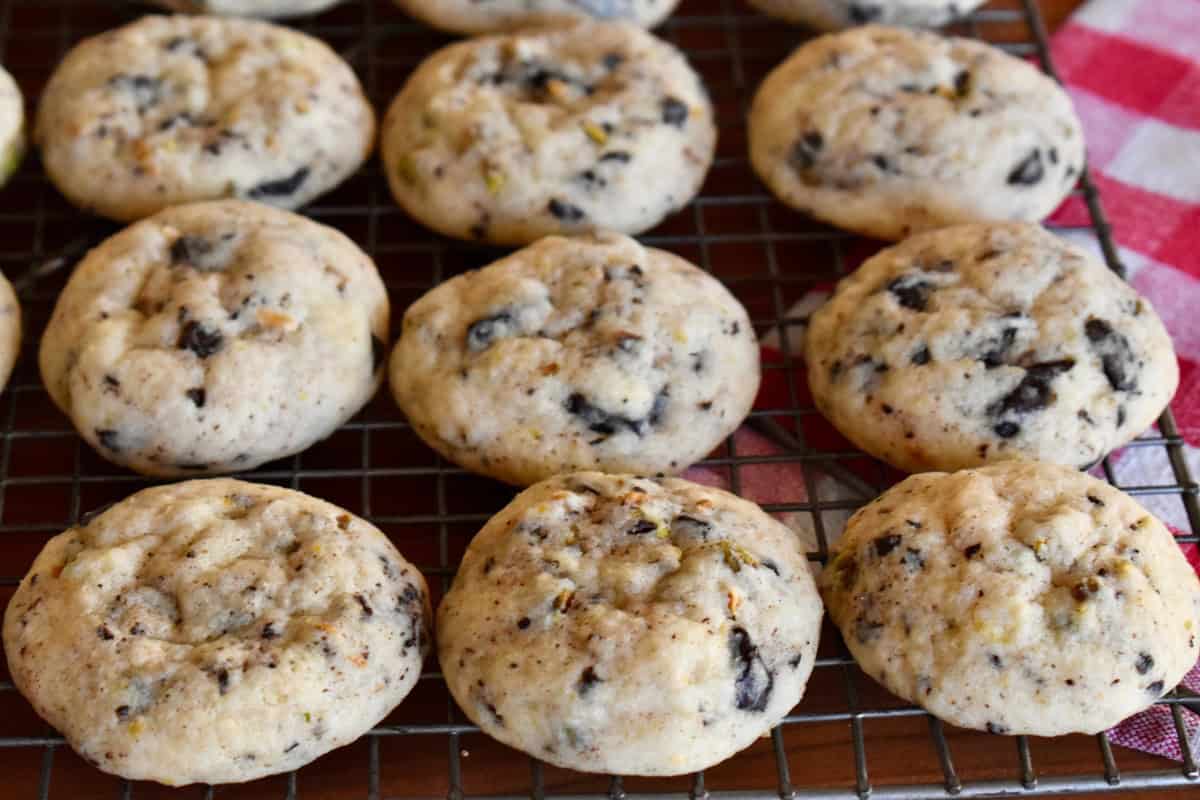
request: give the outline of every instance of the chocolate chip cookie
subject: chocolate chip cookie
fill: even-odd
[[[1032,223],[978,224],[952,227],[915,236],[876,255],[840,283],[832,299],[812,316],[806,339],[809,384],[818,407],[842,433],[866,451],[906,471],[953,470],[999,460],[1030,458],[1085,468],[1147,429],[1165,408],[1178,386],[1179,370],[1170,338],[1149,302],[1090,255]]]
[[[587,472],[551,478],[524,491],[474,537],[439,611],[438,654],[449,689],[464,712],[488,734],[539,759],[570,769],[631,775],[674,775],[705,769],[743,749],[768,732],[799,700],[814,664],[822,609],[807,562],[791,531],[753,504],[725,492],[676,479],[656,480]]]
[[[431,640],[429,602],[425,581],[377,528],[335,506],[292,490],[225,479],[186,482],[144,490],[49,541],[10,601],[4,619],[4,645],[13,682],[37,710],[89,764],[123,777],[169,784],[240,782],[295,769],[359,737],[386,716],[414,687]]]
[[[135,224],[104,242],[82,260],[62,292],[40,345],[40,373],[53,401],[70,416],[81,436],[107,459],[149,475],[172,476],[241,471],[302,450],[331,433],[369,401],[381,380],[389,311],[386,290],[372,261],[343,234],[297,215],[260,204],[231,200],[174,207]]]
[[[139,219],[174,204],[222,198],[244,198],[292,210],[336,186],[359,167],[372,149],[375,116],[352,70],[323,42],[296,31],[259,21],[198,16],[149,16],[118,29],[84,40],[67,55],[50,79],[40,103],[34,136],[51,179],[72,204],[122,222]]]
[[[699,79],[677,49],[630,23],[583,22],[569,26],[467,40],[438,51],[417,68],[393,103],[384,122],[380,146],[391,188],[399,204],[418,221],[445,235],[504,244],[527,244],[542,236],[604,228],[632,234],[645,231],[688,202],[698,190],[713,157],[716,135],[712,109]]]
[[[26,149],[26,141],[24,101],[19,88],[10,74],[0,66],[0,185],[6,183],[20,165]]]
[[[1045,736],[1099,732],[1142,710],[1175,686],[1197,660],[1200,622],[1200,582],[1167,529],[1127,495],[1105,483],[1070,468],[1036,462],[1013,462],[950,474],[928,473],[910,477],[852,516],[820,583],[829,612],[861,668],[891,691],[954,725],[997,733]]]
[[[22,340],[22,319],[20,306],[12,286],[4,276],[0,273],[0,391],[7,383],[20,351]]]
[[[749,121],[750,158],[756,172],[776,196],[788,205],[837,226],[882,239],[899,239],[918,231],[971,221],[1039,220],[1048,215],[1072,189],[1085,161],[1082,128],[1065,91],[1032,65],[983,42],[897,28],[868,26],[814,39],[799,48],[767,77],[756,94]]]
[[[680,472],[706,455],[739,425],[751,408],[760,381],[758,346],[745,309],[716,279],[675,255],[643,246],[623,235],[609,233],[570,238],[548,237],[478,271],[452,278],[409,307],[389,368],[394,397],[421,438],[447,458],[468,469],[524,486],[557,473],[581,469],[660,474]]]

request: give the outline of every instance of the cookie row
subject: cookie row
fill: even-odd
[[[446,236],[522,245],[544,235],[607,228],[633,234],[649,229],[696,194],[713,157],[716,138],[712,107],[699,80],[679,52],[632,26],[586,23],[551,31],[530,31],[472,39],[446,47],[419,65],[395,100],[383,125],[380,150],[394,196],[410,215]],[[983,42],[872,24],[805,43],[769,75],[757,91],[748,120],[750,161],[767,186],[786,204],[838,226],[884,239],[967,221],[1041,220],[1067,196],[1084,167],[1084,144],[1080,123],[1064,90],[1035,67]]]
[[[388,347],[389,303],[383,282],[370,258],[343,234],[311,220],[261,204],[228,200],[176,206],[126,228],[86,254],[63,289],[41,341],[39,361],[46,390],[89,443],[107,459],[149,475],[180,476],[242,471],[302,451],[335,430],[365,405],[381,382]],[[759,383],[759,348],[747,312],[719,281],[677,256],[609,232],[570,239],[553,236],[435,288],[408,309],[390,365],[392,391],[417,433],[444,456],[470,469],[523,486],[558,472],[591,469],[659,474],[678,473],[705,456],[740,424],[752,405]]]
[[[587,473],[552,477],[521,494],[474,538],[438,614],[438,653],[448,686],[462,710],[488,734],[533,756],[570,769],[626,774],[678,774],[707,768],[769,731],[803,694],[822,612],[793,533],[732,495],[678,481]],[[974,470],[911,476],[852,517],[820,576],[821,593],[858,664],[885,687],[954,725],[994,733],[1050,736],[1099,732],[1146,708],[1177,684],[1198,658],[1200,581],[1165,526],[1119,489],[1070,468],[1038,462],[1010,462]]]
[[[606,228],[632,233],[646,230],[692,199],[712,159],[716,137],[712,110],[698,77],[676,49],[631,24],[596,22],[522,35],[486,37],[447,47],[421,65],[394,101],[383,127],[380,149],[396,200],[415,218],[447,235],[523,245],[547,234]],[[132,222],[175,204],[222,198],[244,198],[292,210],[333,189],[361,166],[375,143],[375,115],[352,69],[320,40],[269,23],[208,17],[151,16],[78,44],[56,69],[43,94],[34,133],[49,177],[73,204],[110,218]]]
[[[0,66],[0,185],[6,183],[19,166],[26,150],[24,103],[19,87],[8,72]],[[6,385],[19,354],[22,340],[21,310],[14,290],[6,276],[0,273],[0,390]]]
[[[50,540],[21,582],[4,616],[4,644],[14,684],[85,760],[110,773],[174,785],[243,781],[295,769],[365,733],[395,708],[414,686],[433,638],[426,582],[379,530],[341,509],[295,491],[219,478],[146,489]],[[644,774],[675,774],[704,768],[751,744],[798,702],[814,663],[822,609],[813,578],[788,529],[745,500],[681,480],[580,473],[550,479],[521,494],[476,536],[439,614],[440,660],[452,693],[489,734],[551,762],[586,770]]]
[[[383,165],[396,201],[415,219],[445,235],[519,246],[551,234],[607,229],[633,234],[650,229],[697,194],[715,153],[715,115],[701,81],[678,50],[629,23],[582,22],[562,27],[467,39],[440,50],[417,67],[391,105],[380,134]],[[1040,220],[1064,198],[1083,167],[1083,142],[1079,123],[1063,90],[1034,67],[982,42],[869,25],[806,43],[759,87],[749,118],[750,161],[765,183],[786,203],[836,225],[886,239],[966,220]],[[180,203],[233,196],[293,209],[332,189],[360,167],[374,146],[375,116],[352,70],[326,44],[269,23],[180,16],[148,17],[79,44],[55,71],[42,99],[34,135],[51,179],[75,205],[128,222]]]
[[[650,228],[695,195],[711,162],[716,141],[713,110],[696,75],[678,52],[635,27],[592,23],[551,31],[531,31],[466,40],[441,50],[419,65],[393,103],[383,126],[381,151],[394,196],[410,215],[445,235],[523,245],[545,234],[607,228],[634,234]],[[888,240],[963,221],[1042,220],[1068,195],[1084,166],[1082,127],[1064,90],[1033,66],[979,41],[873,25],[809,41],[775,69],[758,89],[748,120],[750,161],[761,178],[786,204],[841,227]]]
[[[377,529],[334,506],[290,490],[220,479],[146,489],[48,542],[4,614],[4,643],[14,684],[86,760],[120,776],[171,783],[244,781],[297,767],[365,733],[388,714],[414,687],[431,637],[426,583]],[[450,692],[468,717],[494,738],[560,767],[613,774],[674,775],[708,768],[767,734],[800,700],[815,662],[823,602],[792,532],[750,502],[685,481],[586,472],[554,476],[523,491],[475,535],[437,615],[438,658]],[[996,734],[1096,733],[1145,708],[1174,686],[1196,660],[1200,582],[1165,527],[1125,494],[1083,473],[1049,464],[1012,462],[975,470],[912,476],[853,516],[819,582],[831,615],[863,670],[900,696],[955,724]]]
[[[296,215],[239,200],[179,206],[132,225],[85,256],[59,298],[41,344],[40,365],[47,390],[88,441],[109,459],[153,476],[238,472],[301,451],[352,417],[376,392],[387,353],[389,306],[383,283],[370,259],[342,234]],[[443,456],[471,470],[519,485],[579,469],[656,474],[676,474],[707,455],[750,412],[760,381],[758,345],[748,313],[717,280],[678,257],[615,233],[549,238],[434,288],[407,309],[389,367],[392,392],[417,434]],[[914,237],[866,261],[810,319],[805,344],[809,383],[817,408],[860,448],[906,471],[954,470],[1006,459],[1040,459],[1084,468],[1136,437],[1161,414],[1179,381],[1171,340],[1149,302],[1087,254],[1032,224],[959,225]]]
[[[1085,252],[1032,224],[973,224],[923,234],[880,252],[840,283],[833,297],[810,318],[805,343],[809,385],[820,411],[857,446],[905,471],[956,470],[1002,460],[1042,460],[1085,468],[1135,438],[1163,412],[1179,381],[1171,340],[1149,302]],[[392,392],[418,434],[442,455],[472,470],[523,486],[554,473],[586,468],[661,474],[678,472],[705,455],[740,423],[751,407],[760,379],[756,344],[747,314],[719,283],[674,256],[609,234],[571,239],[550,238],[436,288],[409,308],[391,362]]]

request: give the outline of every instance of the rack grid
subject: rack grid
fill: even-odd
[[[580,775],[539,763],[487,739],[457,711],[432,658],[415,691],[384,723],[357,742],[290,774],[243,785],[176,789],[119,780],[92,769],[34,714],[4,673],[0,678],[0,776],[6,797],[199,797],[370,798],[405,796],[768,798],[891,798],[1033,796],[1200,787],[1200,774],[1183,732],[1183,713],[1194,700],[1174,693],[1159,701],[1171,711],[1184,758],[1182,765],[1110,746],[1104,736],[1046,740],[953,730],[883,691],[858,669],[828,624],[806,697],[768,738],[706,773],[672,779],[616,778]],[[806,323],[787,311],[808,289],[835,279],[877,246],[809,220],[774,201],[752,175],[745,153],[745,113],[757,82],[808,34],[754,13],[739,0],[685,0],[659,33],[684,50],[709,87],[721,129],[717,158],[700,197],[641,239],[678,253],[722,278],[747,306],[760,334],[773,329],[784,343]],[[36,374],[36,345],[64,279],[83,252],[117,228],[71,209],[49,184],[32,152],[0,197],[0,267],[18,288],[25,315],[25,342],[16,372],[0,400],[0,602],[6,602],[43,542],[86,514],[148,485],[147,480],[111,466],[90,451],[50,402]],[[339,504],[379,525],[429,578],[436,602],[451,580],[459,557],[474,531],[511,497],[512,490],[458,469],[422,446],[383,390],[367,408],[330,438],[300,455],[263,466],[244,477],[303,490]],[[755,410],[747,424],[774,439],[773,452],[750,454],[733,436],[703,463],[738,492],[750,470],[799,465],[804,491],[763,504],[769,511],[807,519],[816,538],[813,560],[824,560],[831,517],[851,511],[891,484],[895,476],[854,450],[810,447],[805,432],[815,418],[798,364],[786,354],[764,369],[786,388],[786,405]],[[445,278],[496,259],[500,250],[446,240],[423,231],[393,204],[376,158],[363,171],[304,212],[349,234],[375,258],[386,280],[397,321],[408,303]],[[327,41],[354,65],[381,113],[417,62],[450,39],[408,20],[389,0],[353,0],[295,26]],[[146,10],[131,4],[96,0],[0,0],[0,56],[31,102],[64,52],[83,37],[127,22]],[[1046,33],[1035,0],[997,0],[950,29],[1038,60],[1052,75]],[[1183,457],[1181,438],[1169,411],[1157,428],[1129,446],[1155,451],[1174,479],[1161,485],[1123,485],[1112,462],[1102,464],[1103,476],[1129,493],[1181,504],[1190,532],[1200,531],[1198,488]],[[1109,267],[1123,273],[1097,191],[1085,172],[1073,197],[1084,205]],[[830,480],[851,491],[828,494]]]

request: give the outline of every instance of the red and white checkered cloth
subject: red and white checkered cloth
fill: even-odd
[[[1091,171],[1130,282],[1153,303],[1172,335],[1181,363],[1181,384],[1172,405],[1193,475],[1200,475],[1200,0],[1090,0],[1052,38],[1052,55],[1083,122]],[[810,491],[824,501],[855,498],[855,490],[845,481],[793,464],[766,461],[741,465],[736,487],[743,496],[760,503],[783,504],[807,502]],[[1107,732],[1114,743],[1181,760],[1172,713],[1157,705]],[[1121,486],[1177,484],[1162,447],[1128,448],[1109,459]],[[803,379],[789,390],[780,370],[766,370],[757,408],[790,408],[793,388],[800,403],[811,405]],[[1142,496],[1138,499],[1176,531],[1190,530],[1179,495]],[[743,426],[733,441],[738,457],[772,456],[782,452],[776,442]],[[846,451],[853,448],[818,417],[804,424],[804,439],[811,448]],[[1089,226],[1092,221],[1082,198],[1071,198],[1050,219],[1051,224]],[[813,518],[807,513],[782,515],[814,549],[817,539]],[[728,488],[728,475],[720,468],[698,467],[687,473],[691,479]],[[790,318],[805,318],[828,294],[814,290],[787,313]],[[835,539],[849,514],[822,511],[821,524],[827,539]],[[1184,709],[1182,719],[1194,753],[1200,750],[1200,717]],[[764,362],[781,359],[779,338],[774,332],[763,341]],[[1099,246],[1091,234],[1068,233],[1069,238],[1099,253]],[[1200,693],[1199,664],[1184,680],[1184,685]],[[798,354],[802,329],[791,329],[787,350]],[[1192,545],[1184,552],[1200,572],[1200,558]]]

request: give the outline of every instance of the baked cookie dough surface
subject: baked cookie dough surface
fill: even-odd
[[[490,736],[553,764],[581,771],[649,775],[681,774],[703,769],[729,757],[769,731],[799,701],[814,663],[822,610],[806,560],[793,533],[756,506],[727,493],[677,479],[654,480],[597,473],[580,473],[547,479],[522,493],[476,535],[439,610],[438,655],[450,690],[464,712]]]
[[[747,0],[750,4],[770,16],[824,30],[835,30],[858,25],[874,24],[933,27],[945,25],[965,15],[985,2],[985,0]]]
[[[6,386],[20,352],[22,341],[22,316],[20,306],[12,286],[4,276],[0,273],[0,391]]]
[[[379,530],[337,507],[295,491],[225,479],[179,483],[138,492],[94,518],[51,539],[17,589],[4,617],[4,644],[13,681],[38,712],[91,764],[122,777],[170,784],[241,782],[297,768],[367,732],[405,697],[416,682],[431,639],[427,589],[424,580]]]
[[[754,98],[749,121],[750,158],[756,173],[785,204],[842,228],[883,239],[898,240],[915,232],[969,221],[1042,220],[1069,194],[1084,164],[1082,127],[1063,88],[1032,65],[984,42],[873,24],[807,41],[765,79]]]
[[[119,221],[134,221],[175,204],[231,197],[243,198],[290,209],[303,205],[342,182],[361,165],[373,147],[375,116],[352,69],[323,42],[291,29],[257,21],[216,17],[155,15],[83,41],[72,50],[54,72],[41,98],[34,135],[50,178],[72,204]]]
[[[419,222],[447,236],[514,245],[526,244],[546,235],[604,228],[633,234],[653,227],[696,195],[714,155],[716,135],[712,109],[701,82],[679,50],[630,23],[582,22],[573,25],[467,40],[442,49],[422,63],[393,102],[382,127],[381,152],[393,194],[400,205]]]
[[[436,28],[461,34],[480,34],[592,18],[600,20],[624,20],[646,28],[654,27],[664,20],[676,7],[678,0],[486,0],[396,0],[397,4],[408,14]]]
[[[283,18],[315,14],[339,4],[343,0],[149,0],[157,5],[173,11],[198,14],[214,14],[271,18]]]
[[[21,164],[26,148],[26,140],[24,100],[19,88],[9,72],[0,66],[0,185],[5,184]]]
[[[1171,340],[1149,302],[1092,256],[1033,223],[960,225],[915,236],[878,253],[840,283],[828,303],[812,315],[805,344],[809,383],[817,406],[842,433],[866,451],[906,471],[953,470],[1005,459],[1035,459],[1085,468],[1146,430],[1161,414],[1178,386],[1179,370]]]
[[[216,201],[172,208],[126,228],[89,253],[76,268],[58,300],[40,346],[40,372],[52,399],[73,421],[81,436],[107,459],[147,474],[169,476],[241,471],[302,450],[331,433],[369,401],[381,380],[389,313],[386,289],[372,261],[343,234],[298,215],[244,201]]]
[[[569,238],[548,237],[482,269],[455,277],[432,290],[409,308],[389,366],[394,397],[421,438],[447,458],[471,470],[524,486],[557,473],[582,469],[659,474],[680,472],[706,455],[738,426],[752,407],[760,379],[758,345],[745,309],[716,279],[672,253],[642,246],[624,235],[608,233]]]
[[[1196,661],[1200,605],[1200,583],[1169,531],[1131,498],[1107,484],[1078,471],[1050,464],[1014,462],[951,474],[933,473],[911,476],[852,517],[819,583],[831,616],[861,668],[891,691],[953,725],[992,732],[1044,736],[1098,732],[1145,708],[1174,687]]]

